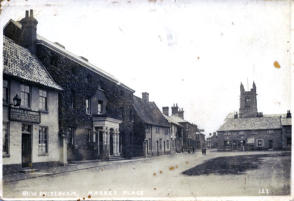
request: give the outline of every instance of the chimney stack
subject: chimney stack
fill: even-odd
[[[176,104],[175,103],[172,107],[172,115],[173,115],[177,116],[178,114],[178,105]]]
[[[149,93],[145,92],[143,92],[142,95],[142,100],[145,102],[149,102]]]
[[[169,107],[162,107],[163,114],[167,116],[169,116]]]
[[[33,10],[28,11],[28,9],[25,13],[25,18],[23,18],[20,22],[22,26],[21,30],[20,43],[22,46],[28,49],[29,49],[32,54],[36,54],[36,44],[35,44],[37,37],[37,26],[38,22],[37,21],[34,17],[33,14]]]
[[[183,119],[184,119],[184,112],[183,108],[178,111],[178,116]]]
[[[289,109],[287,112],[286,118],[291,118],[291,113]]]

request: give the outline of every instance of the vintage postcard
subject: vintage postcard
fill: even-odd
[[[81,1],[69,0],[4,0],[0,2],[2,37],[0,37],[2,75],[2,123],[1,154],[2,186],[1,199],[38,200],[211,200],[292,200],[291,189],[292,110],[291,105],[293,87],[291,63],[291,1],[213,0],[88,0]]]

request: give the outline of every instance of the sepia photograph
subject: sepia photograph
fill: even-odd
[[[2,122],[1,193],[1,200],[172,200],[289,200],[293,199],[291,188],[292,112],[293,70],[291,60],[292,29],[291,12],[293,1],[217,0],[144,0],[1,0],[0,5],[0,17],[2,32],[0,39],[2,80]]]

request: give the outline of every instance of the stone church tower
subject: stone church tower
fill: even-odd
[[[249,91],[245,91],[243,84],[241,82],[240,89],[240,103],[239,116],[240,118],[257,117],[258,113],[257,106],[257,100],[256,95],[257,97],[256,90],[256,86],[254,82],[253,81],[253,86],[251,90]]]

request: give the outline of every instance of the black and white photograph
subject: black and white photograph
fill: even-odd
[[[2,32],[0,39],[2,80],[2,122],[1,193],[1,200],[132,200],[235,200],[240,199],[257,200],[292,200],[291,164],[292,134],[293,67],[291,62],[293,38],[292,0],[268,0],[261,1],[249,0],[68,0],[1,0],[0,5],[0,17]]]

